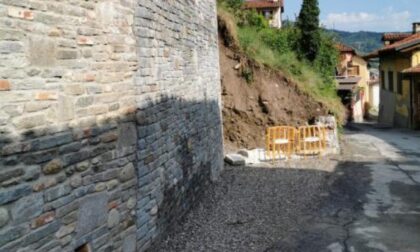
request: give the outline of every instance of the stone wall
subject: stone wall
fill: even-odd
[[[92,251],[143,251],[161,236],[167,228],[195,204],[208,183],[217,178],[222,166],[222,145],[220,105],[220,79],[219,74],[215,1],[175,1],[109,0],[103,1],[67,0],[63,1],[43,0],[24,0],[20,1],[0,0],[0,251],[73,251],[80,246],[88,244]]]

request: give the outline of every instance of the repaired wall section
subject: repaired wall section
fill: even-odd
[[[217,178],[222,167],[222,145],[220,105],[220,81],[218,61],[216,12],[215,1],[167,1],[113,0],[97,2],[83,1],[21,1],[0,3],[0,12],[4,18],[0,24],[0,251],[71,251],[86,243],[95,251],[143,251],[159,238],[172,223],[186,213],[197,201],[209,182]]]

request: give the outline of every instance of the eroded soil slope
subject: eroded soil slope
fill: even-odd
[[[280,72],[267,69],[252,63],[245,59],[244,56],[225,46],[223,37],[220,40],[220,59],[222,86],[223,112],[225,144],[228,149],[235,148],[250,148],[263,147],[265,131],[266,127],[276,125],[288,125],[295,126],[304,125],[318,116],[327,114],[322,105],[316,102],[307,95],[300,92],[296,85],[283,76]],[[253,81],[248,83],[240,72],[244,65],[253,72]]]

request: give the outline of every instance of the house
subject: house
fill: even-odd
[[[384,47],[369,55],[370,58],[375,57],[379,57],[380,66],[381,92],[379,118],[379,122],[398,127],[420,129],[420,23],[413,23],[413,30],[411,34],[384,34],[383,39],[384,43]]]
[[[281,29],[282,25],[282,13],[284,13],[284,4],[283,0],[246,0],[244,3],[244,8],[247,9],[251,9],[255,10],[262,15],[269,21],[269,25],[272,27]]]
[[[337,67],[336,76],[338,93],[341,98],[343,103],[348,109],[349,115],[349,119],[358,122],[362,122],[366,113],[367,105],[370,101],[369,88],[368,84],[369,76],[369,72],[367,67],[367,63],[352,47],[339,43],[341,44],[335,44],[340,53],[340,59],[339,64]]]

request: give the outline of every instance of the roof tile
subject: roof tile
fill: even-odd
[[[392,42],[399,41],[408,37],[412,35],[413,34],[407,33],[385,33],[382,37],[382,41],[390,41]]]
[[[283,7],[283,0],[274,1],[272,0],[246,0],[244,4],[244,8],[250,9],[267,8],[276,8]]]
[[[408,45],[411,43],[418,41],[420,45],[420,33],[415,33],[417,34],[413,34],[406,38],[389,45],[386,46],[379,50],[379,52],[384,52],[394,50],[402,46]]]
[[[341,52],[348,52],[355,53],[355,49],[354,49],[351,47],[341,43],[338,43],[335,45],[337,49]]]

